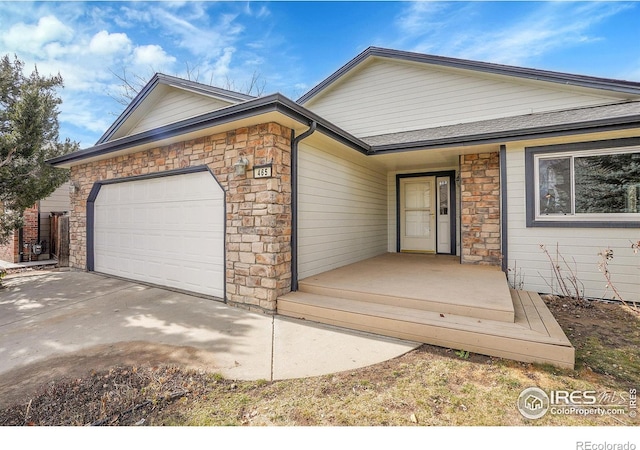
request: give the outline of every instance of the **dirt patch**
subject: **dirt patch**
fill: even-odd
[[[74,380],[92,373],[106,372],[115,367],[146,367],[151,368],[163,366],[174,366],[183,368],[187,370],[200,370],[213,365],[212,356],[204,351],[191,347],[182,347],[135,341],[98,346],[62,356],[51,358],[8,371],[0,375],[0,409],[6,408],[27,398],[33,398],[46,386],[65,380]]]
[[[640,382],[640,315],[617,303],[591,301],[586,304],[555,296],[543,295],[543,299],[573,345],[576,349],[576,369],[588,376],[593,372],[626,384],[630,387],[637,387]]]

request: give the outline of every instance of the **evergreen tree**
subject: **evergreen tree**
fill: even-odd
[[[0,242],[5,242],[14,230],[22,226],[22,216],[25,210],[47,196],[68,179],[68,171],[55,168],[46,164],[45,160],[77,150],[78,144],[67,139],[63,142],[59,142],[58,106],[61,102],[55,91],[64,85],[60,75],[45,77],[40,75],[36,69],[28,76],[23,73],[24,63],[15,56],[12,61],[7,54],[0,61]]]
[[[575,158],[575,165],[576,213],[639,213],[638,194],[640,187],[640,152],[632,153],[603,155]]]

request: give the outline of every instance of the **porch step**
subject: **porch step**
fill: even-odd
[[[482,354],[527,362],[547,363],[566,368],[573,368],[575,351],[562,330],[537,294],[511,290],[515,313],[515,322],[511,323],[429,311],[407,307],[329,296],[306,292],[293,292],[278,298],[277,307],[278,314],[362,331]]]

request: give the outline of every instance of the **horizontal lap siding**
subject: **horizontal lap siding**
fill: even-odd
[[[50,212],[62,212],[69,211],[70,209],[69,183],[68,182],[57,188],[49,197],[48,197],[40,201],[40,208],[41,214],[46,214],[47,218]]]
[[[625,300],[640,301],[640,255],[635,255],[631,249],[631,242],[637,242],[640,238],[640,229],[608,228],[556,228],[526,227],[524,152],[524,148],[515,148],[507,150],[508,252],[509,277],[513,280],[514,270],[523,277],[524,289],[544,293],[548,293],[557,287],[550,262],[539,246],[543,243],[551,255],[555,258],[557,249],[572,268],[577,267],[577,278],[584,284],[585,294],[590,297],[603,297],[610,298],[614,295],[611,289],[606,290],[606,281],[598,266],[600,261],[599,252],[608,247],[614,250],[614,259],[608,264],[614,284]],[[566,266],[561,261],[561,268]]]
[[[319,97],[308,102],[305,106],[336,124],[358,136],[366,136],[419,129],[536,112],[563,109],[612,102],[609,98],[556,90],[551,85],[538,84],[518,80],[514,82],[503,77],[480,74],[469,75],[459,70],[449,70],[398,62],[375,61],[351,75]]]
[[[172,89],[157,102],[153,107],[131,130],[128,134],[132,135],[138,133],[181,120],[220,109],[230,105],[231,104],[204,96],[192,94],[181,90]]]
[[[47,251],[48,252],[50,248],[50,212],[67,212],[70,210],[70,206],[69,183],[65,183],[58,188],[48,197],[40,201],[40,240],[46,240],[48,244]]]
[[[300,279],[384,253],[387,247],[387,215],[386,176],[383,170],[362,155],[349,151],[343,155],[333,151],[324,151],[302,144],[299,153],[298,204],[298,267]]]

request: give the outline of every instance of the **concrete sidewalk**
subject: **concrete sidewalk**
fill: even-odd
[[[166,346],[177,349],[187,349],[193,364],[232,379],[245,380],[277,380],[321,375],[363,367],[393,358],[418,347],[419,343],[398,340],[280,317],[250,312],[215,301],[90,273],[52,271],[9,277],[4,280],[5,288],[0,290],[0,374],[25,365],[76,352],[87,353],[110,344],[131,343]]]
[[[54,266],[58,264],[58,261],[55,259],[49,259],[45,260],[14,263],[0,260],[0,269],[10,270],[15,269],[19,269],[40,268],[46,266]]]

